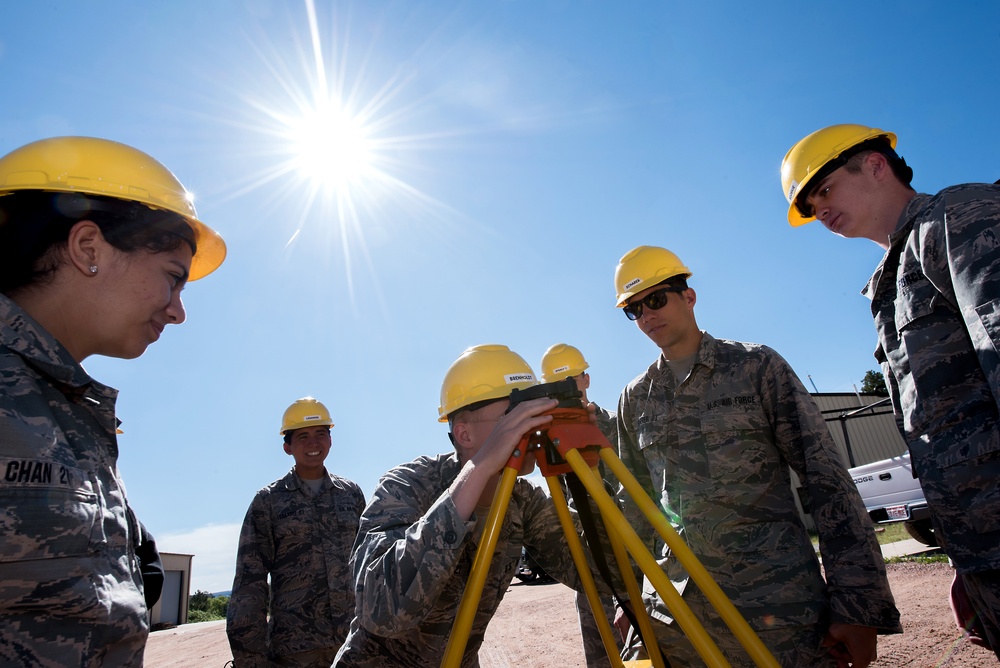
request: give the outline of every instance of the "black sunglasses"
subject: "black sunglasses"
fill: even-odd
[[[667,287],[652,291],[641,299],[629,303],[622,309],[629,320],[634,321],[641,317],[644,305],[652,310],[658,310],[662,308],[667,304],[668,298],[668,293],[672,292],[679,293],[683,292],[686,288],[674,287]]]

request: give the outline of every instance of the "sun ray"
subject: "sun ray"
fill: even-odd
[[[394,65],[379,48],[379,26],[368,24],[375,39],[360,39],[352,31],[350,10],[337,14],[338,5],[303,0],[297,9],[289,9],[292,31],[269,30],[247,38],[253,58],[241,61],[240,75],[216,83],[232,89],[243,105],[217,118],[251,138],[240,140],[239,151],[245,170],[229,184],[224,199],[233,199],[254,191],[263,199],[260,220],[269,219],[288,228],[281,233],[286,263],[298,254],[316,254],[343,272],[353,311],[362,303],[358,291],[388,317],[379,278],[386,253],[400,253],[395,240],[402,238],[446,240],[454,234],[466,233],[474,223],[466,216],[431,193],[418,179],[435,178],[430,152],[466,147],[465,137],[484,133],[484,127],[434,127],[439,116],[430,114],[440,103],[434,90],[418,90],[421,69],[407,65],[413,58],[404,58]]]

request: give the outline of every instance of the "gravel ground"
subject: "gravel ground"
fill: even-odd
[[[978,668],[997,664],[993,653],[965,642],[955,626],[948,604],[948,594],[953,572],[946,564],[896,563],[888,565],[889,580],[903,619],[904,634],[880,637],[878,668]],[[511,587],[490,626],[481,655],[482,668],[576,667],[584,665],[572,592],[560,584],[530,585],[516,583]],[[225,634],[225,623],[221,621],[187,625],[151,634],[144,664],[151,668],[185,667],[222,668],[231,658]]]

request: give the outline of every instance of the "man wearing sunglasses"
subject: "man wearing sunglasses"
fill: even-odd
[[[694,314],[696,294],[686,283],[691,273],[675,254],[664,248],[641,246],[624,255],[615,271],[617,305],[660,350],[658,360],[624,389],[618,407],[619,456],[655,501],[720,587],[783,666],[866,666],[876,658],[876,634],[902,631],[879,548],[863,505],[816,404],[786,362],[772,349],[756,344],[717,339],[699,329]],[[678,590],[733,666],[753,666],[752,661],[668,550],[657,534],[649,531],[648,545]],[[673,665],[701,665],[698,656],[657,593],[643,596],[660,646]],[[790,469],[798,475],[803,503],[809,507],[819,533],[823,574],[793,496]],[[624,499],[626,517],[635,528],[649,524],[628,497]]]

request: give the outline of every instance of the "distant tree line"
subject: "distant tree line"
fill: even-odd
[[[189,607],[188,622],[193,623],[225,619],[230,596],[217,596],[205,591],[199,590],[189,597]]]

